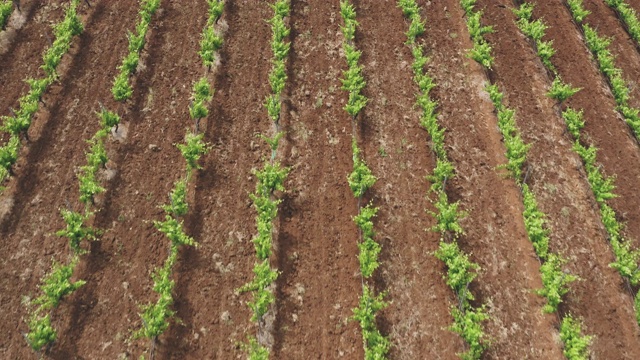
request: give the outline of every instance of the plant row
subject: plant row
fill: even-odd
[[[162,221],[154,221],[154,226],[170,240],[169,254],[162,267],[157,268],[152,275],[154,283],[153,290],[158,296],[157,302],[142,306],[141,316],[143,326],[134,333],[134,338],[145,338],[151,342],[150,352],[152,359],[158,337],[166,331],[170,325],[170,321],[175,315],[175,311],[171,309],[174,301],[172,293],[176,282],[171,279],[173,268],[178,259],[179,249],[184,246],[197,246],[195,240],[185,233],[183,217],[189,212],[188,195],[189,185],[194,172],[202,168],[198,163],[201,157],[208,152],[209,148],[203,139],[205,134],[199,132],[199,121],[208,116],[208,106],[213,96],[213,91],[206,76],[204,76],[194,83],[191,104],[189,108],[189,114],[194,124],[194,131],[187,131],[184,143],[176,145],[186,163],[185,176],[176,182],[169,196],[169,203],[162,206],[166,218]],[[203,32],[198,53],[201,57],[204,66],[208,69],[213,65],[218,51],[222,47],[223,39],[215,27],[224,10],[224,1],[208,0],[209,8],[207,22]],[[210,42],[212,36],[216,38],[216,46],[212,48]]]
[[[640,251],[631,251],[629,242],[622,239],[620,232],[624,226],[618,221],[612,208],[607,205],[607,201],[618,196],[613,192],[615,188],[614,181],[615,177],[608,177],[604,175],[596,161],[597,155],[597,149],[594,145],[585,146],[580,137],[580,131],[584,126],[582,111],[578,111],[567,107],[562,114],[568,129],[575,142],[573,147],[575,152],[581,157],[587,174],[587,178],[595,198],[601,209],[601,215],[612,244],[617,261],[610,265],[617,270],[635,286],[640,282],[640,272],[637,264],[640,257]],[[547,28],[540,19],[531,21],[533,5],[525,3],[516,12],[519,18],[518,24],[539,23],[543,28]],[[572,89],[569,85],[565,85],[565,91],[554,91],[555,84],[559,82],[559,76],[555,77],[551,90],[548,95],[561,103],[580,89]],[[536,35],[523,31],[527,35],[536,41]]]
[[[353,309],[354,314],[353,319],[359,322],[362,331],[365,359],[369,360],[378,359],[386,359],[391,346],[389,339],[381,334],[376,322],[377,313],[389,305],[384,299],[386,295],[383,291],[377,294],[371,279],[375,271],[379,266],[379,255],[382,247],[374,239],[375,235],[373,219],[379,209],[369,204],[361,207],[362,199],[368,189],[372,187],[377,180],[368,167],[362,157],[361,151],[358,146],[355,129],[357,116],[366,105],[368,100],[361,92],[366,85],[359,62],[361,52],[355,48],[355,34],[358,25],[355,8],[348,0],[341,0],[340,5],[341,15],[345,24],[340,28],[344,37],[343,46],[348,68],[343,71],[342,89],[348,91],[348,101],[344,108],[351,117],[353,132],[352,139],[353,169],[346,179],[354,196],[358,201],[358,213],[353,219],[360,231],[360,237],[358,241],[360,270],[362,278],[362,294],[360,298],[358,307]]]
[[[562,269],[567,260],[549,250],[549,231],[545,226],[546,216],[538,207],[534,194],[526,183],[526,175],[523,179],[523,170],[527,160],[526,156],[530,146],[523,141],[521,137],[515,121],[515,112],[504,105],[503,100],[503,95],[496,84],[489,84],[486,89],[497,113],[498,125],[504,141],[508,162],[505,166],[513,177],[521,190],[524,208],[523,215],[528,236],[541,263],[540,271],[544,288],[536,290],[536,293],[546,298],[547,302],[543,308],[544,312],[550,313],[557,312],[563,296],[568,293],[570,284],[578,278]],[[536,25],[521,23],[519,25],[533,31],[538,39],[537,44],[543,49],[541,59],[547,63],[553,54],[550,43],[542,43],[541,38],[544,29]],[[485,34],[493,31],[492,27],[483,27],[477,22],[468,22],[468,27],[474,42],[481,41]],[[474,11],[475,0],[460,0],[468,19],[481,12]],[[575,92],[570,88],[558,82],[553,88],[561,93]],[[575,343],[571,342],[564,342],[565,353],[570,352]],[[563,321],[563,326],[574,324],[568,316]],[[583,340],[588,344],[589,338],[584,336]],[[484,41],[491,53],[490,45]],[[555,71],[552,67],[550,71]]]
[[[86,155],[87,164],[81,167],[78,175],[79,187],[79,200],[84,206],[82,211],[75,211],[70,208],[61,208],[61,215],[65,223],[65,228],[57,232],[57,235],[68,239],[70,247],[73,253],[70,262],[66,265],[54,263],[51,272],[43,278],[43,282],[39,289],[44,293],[31,304],[41,305],[31,311],[29,325],[30,330],[26,337],[29,344],[36,351],[40,351],[44,346],[49,347],[55,340],[57,336],[55,329],[51,326],[49,314],[42,315],[42,310],[50,310],[56,307],[62,297],[70,294],[86,283],[80,280],[73,283],[69,280],[74,272],[80,256],[88,252],[82,248],[83,241],[96,239],[100,231],[87,224],[95,213],[91,210],[95,196],[105,191],[96,177],[100,169],[105,167],[108,159],[104,145],[104,141],[113,127],[118,125],[120,119],[118,115],[102,108],[97,114],[100,119],[101,127],[88,142],[90,147]]]
[[[640,249],[631,249],[632,243],[623,237],[624,224],[618,221],[616,214],[612,207],[608,205],[607,201],[616,197],[615,191],[614,176],[609,177],[605,176],[597,162],[597,154],[598,150],[595,146],[585,144],[580,135],[585,123],[583,119],[583,112],[568,108],[561,114],[574,141],[573,149],[581,158],[587,174],[587,178],[597,203],[598,203],[603,224],[608,235],[616,260],[610,266],[618,271],[632,285],[637,287],[640,283]],[[640,291],[635,297],[636,320],[640,323]],[[526,18],[530,19],[531,15],[529,11]],[[561,102],[565,99],[555,97]],[[531,5],[523,5],[523,7],[528,6],[532,9]]]
[[[44,94],[47,89],[58,78],[56,70],[62,59],[69,49],[74,36],[79,35],[83,30],[83,26],[77,13],[78,0],[73,0],[65,12],[64,19],[53,27],[55,39],[43,55],[43,63],[41,67],[47,76],[39,79],[26,79],[30,91],[19,99],[19,108],[13,112],[13,116],[2,116],[2,130],[8,132],[10,137],[7,143],[0,148],[0,184],[12,174],[12,167],[17,161],[21,144],[20,139],[21,134],[28,140],[27,132],[31,124],[33,117],[38,110]]]
[[[436,166],[428,179],[431,183],[430,193],[437,212],[432,213],[438,223],[431,229],[441,234],[440,246],[435,255],[438,259],[444,262],[448,270],[445,279],[458,298],[458,304],[452,307],[451,312],[455,321],[450,329],[462,337],[470,348],[458,356],[464,359],[479,359],[488,345],[481,323],[489,317],[482,307],[474,307],[471,303],[474,298],[468,287],[477,275],[478,265],[470,261],[468,256],[458,247],[457,238],[465,233],[458,221],[466,214],[458,209],[459,202],[450,202],[445,187],[446,182],[455,177],[455,167],[448,159],[444,143],[444,129],[439,125],[436,111],[438,104],[430,97],[430,92],[436,85],[431,77],[425,72],[424,68],[428,60],[424,53],[423,48],[417,41],[417,37],[425,33],[425,25],[420,16],[420,9],[415,0],[399,0],[398,4],[405,16],[410,22],[409,29],[406,34],[408,39],[407,43],[411,49],[414,59],[412,66],[414,74],[414,81],[418,86],[417,105],[422,111],[420,122],[431,138],[432,148],[436,158]]]
[[[587,46],[594,56],[597,61],[600,70],[608,81],[619,111],[634,134],[637,140],[640,141],[640,110],[629,105],[630,94],[630,89],[623,77],[622,69],[615,67],[615,57],[609,49],[612,39],[599,36],[597,30],[584,22],[585,18],[591,13],[583,7],[582,0],[567,0],[568,7],[575,21],[583,32]]]
[[[266,323],[265,316],[275,301],[274,288],[279,272],[270,263],[274,237],[274,221],[278,215],[278,206],[283,200],[277,199],[276,192],[285,192],[284,182],[290,169],[281,165],[276,159],[277,150],[284,133],[280,131],[279,123],[282,104],[281,96],[287,80],[286,63],[291,45],[287,40],[290,34],[290,28],[286,19],[290,13],[290,0],[276,0],[271,6],[273,13],[273,17],[267,21],[271,26],[272,33],[271,48],[273,55],[271,61],[272,66],[269,75],[269,83],[271,87],[271,94],[267,96],[264,104],[268,115],[274,126],[274,137],[260,135],[270,146],[271,154],[261,169],[253,172],[257,179],[256,190],[250,197],[257,212],[256,223],[258,234],[252,239],[256,253],[257,261],[254,265],[254,278],[238,290],[242,292],[251,292],[253,299],[247,303],[252,312],[251,321],[257,323],[260,332],[264,331]],[[248,336],[248,344],[244,344],[243,348],[247,351],[249,359],[256,360],[268,359],[270,351],[268,347],[254,336]]]
[[[4,0],[0,1],[0,30],[4,30],[9,18],[13,11],[13,1],[11,0]]]
[[[539,49],[541,43],[548,44],[548,56],[538,53],[541,60],[549,72],[553,74],[553,82],[547,95],[561,104],[580,90],[562,82],[559,75],[551,62],[551,58],[555,52],[551,41],[545,42],[542,39],[548,26],[541,19],[533,20],[534,4],[525,2],[513,12],[517,18],[516,24],[523,33],[532,40],[535,48]],[[581,324],[570,315],[566,315],[563,320],[560,330],[560,336],[565,345],[564,354],[569,359],[589,359],[589,346],[593,337],[581,334]],[[597,180],[590,171],[594,169],[593,164],[589,165],[585,162],[585,168],[587,169],[589,182],[596,198],[603,196],[610,197],[604,193],[609,191],[610,179],[604,179],[600,173],[596,174]],[[569,108],[562,115],[566,122],[570,133],[574,136],[585,123],[581,121],[582,113]],[[584,161],[585,149],[576,141],[573,148],[581,157]]]
[[[108,160],[105,148],[103,143],[111,127],[104,119],[116,115],[103,109],[99,114],[102,121],[102,128],[89,140],[90,150],[86,153],[87,165],[81,167],[78,177],[80,194],[79,199],[84,205],[83,211],[76,211],[65,208],[61,209],[61,215],[65,223],[65,228],[57,231],[56,235],[65,238],[69,241],[69,246],[73,253],[70,262],[66,265],[54,263],[51,272],[43,278],[43,282],[40,289],[43,294],[32,303],[38,305],[47,304],[31,310],[27,340],[30,346],[36,351],[40,351],[43,346],[50,346],[56,338],[56,332],[50,324],[49,314],[43,316],[42,312],[56,307],[62,297],[70,294],[86,282],[79,280],[74,283],[70,281],[80,257],[88,252],[81,246],[84,241],[95,240],[100,231],[87,224],[95,213],[91,208],[94,203],[94,196],[104,191],[96,177],[99,170],[105,166]],[[51,294],[57,294],[53,298]]]
[[[135,32],[128,31],[127,35],[128,39],[128,53],[123,59],[122,63],[118,68],[120,72],[115,78],[112,88],[112,93],[116,101],[124,102],[131,97],[133,93],[133,89],[129,82],[129,77],[135,73],[139,63],[140,57],[140,52],[144,49],[146,35],[153,16],[159,7],[161,0],[141,0],[139,15],[139,20],[135,28]]]
[[[499,129],[502,135],[506,150],[507,164],[504,166],[515,180],[522,193],[524,208],[523,216],[525,221],[525,227],[528,235],[540,260],[544,263],[541,269],[544,288],[537,292],[548,300],[544,308],[544,312],[555,312],[561,301],[561,297],[568,292],[568,284],[577,279],[573,276],[563,273],[561,266],[565,261],[557,254],[551,253],[549,249],[549,230],[545,228],[546,216],[539,209],[533,193],[525,182],[523,172],[527,159],[527,155],[530,145],[525,143],[521,137],[515,119],[515,111],[505,106],[503,102],[503,95],[496,84],[488,84],[486,89],[497,113]],[[467,25],[474,42],[481,41],[487,45],[490,53],[491,49],[490,44],[484,40],[484,34],[494,31],[491,26],[480,26],[480,22],[482,12],[473,10],[476,0],[460,0],[468,19],[475,19],[479,21],[468,21]]]
[[[610,6],[616,12],[623,23],[629,34],[635,41],[638,46],[640,46],[640,21],[638,19],[636,11],[623,0],[604,0],[606,4]]]
[[[93,238],[95,232],[81,225],[84,216],[67,209],[61,212],[67,224],[67,228],[58,232],[58,236],[63,236],[69,239],[73,254],[67,264],[53,262],[51,271],[43,277],[42,283],[39,287],[42,294],[30,302],[28,323],[29,331],[25,336],[26,341],[33,350],[39,352],[48,349],[57,337],[57,333],[51,324],[51,313],[59,304],[62,299],[84,285],[84,281],[71,281],[71,277],[82,252],[79,245],[80,241],[86,238]],[[47,74],[45,78],[38,80],[28,80],[31,91],[20,99],[21,106],[14,118],[5,118],[5,130],[10,131],[11,137],[7,145],[0,150],[0,157],[7,160],[4,156],[7,148],[14,148],[9,151],[13,154],[12,163],[3,163],[3,167],[8,171],[17,158],[19,144],[19,135],[28,130],[32,117],[38,109],[38,105],[45,90],[56,78],[55,70],[62,57],[68,50],[73,37],[83,32],[83,26],[76,11],[80,0],[74,0],[66,10],[64,19],[54,26],[55,39],[50,48],[45,52],[43,68]]]

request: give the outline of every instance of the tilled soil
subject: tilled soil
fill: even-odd
[[[61,64],[60,81],[48,90],[6,191],[0,197],[0,238],[0,330],[5,336],[0,345],[0,357],[10,359],[36,358],[24,340],[27,312],[24,302],[37,294],[37,285],[53,259],[66,260],[70,249],[54,233],[64,225],[58,210],[64,206],[79,209],[76,170],[85,163],[86,140],[100,127],[95,113],[101,103],[123,115],[122,138],[107,142],[110,161],[102,174],[107,191],[97,199],[94,224],[105,232],[81,261],[75,276],[88,283],[63,301],[52,317],[60,338],[43,357],[55,359],[136,359],[149,352],[150,344],[132,338],[132,332],[141,327],[140,305],[156,300],[150,273],[165,260],[169,242],[152,224],[162,218],[168,192],[184,172],[184,161],[175,146],[192,125],[188,112],[193,82],[206,75],[216,90],[209,117],[200,124],[211,147],[194,179],[185,229],[200,245],[181,252],[174,273],[177,320],[155,345],[155,359],[233,359],[245,357],[240,345],[257,330],[246,303],[251,297],[236,291],[253,277],[255,213],[249,198],[257,182],[251,171],[260,168],[271,150],[256,134],[272,134],[273,127],[262,104],[269,91],[271,9],[266,2],[227,1],[221,23],[225,40],[219,65],[210,73],[202,67],[197,51],[206,16],[206,2],[165,1],[153,19],[134,85],[134,99],[121,106],[112,101],[111,84],[127,46],[126,31],[136,24],[138,1],[94,1],[81,7],[85,29]],[[494,47],[495,67],[488,75],[466,54],[471,44],[458,0],[420,1],[427,30],[421,39],[430,58],[427,69],[438,85],[432,93],[439,104],[439,119],[446,130],[446,148],[458,175],[446,183],[448,195],[466,211],[460,247],[482,268],[470,289],[490,316],[484,327],[491,344],[484,359],[563,359],[557,316],[541,313],[544,300],[533,292],[542,286],[537,259],[525,232],[519,188],[500,166],[507,161],[495,114],[484,88],[489,78],[498,83],[516,116],[524,140],[531,144],[528,180],[548,218],[552,248],[568,258],[567,270],[579,276],[559,311],[583,319],[585,333],[594,335],[593,358],[640,359],[639,330],[633,312],[632,298],[620,276],[607,265],[614,259],[579,158],[574,154],[556,103],[545,96],[551,81],[528,41],[514,25],[513,1],[478,1],[485,25],[494,25],[496,32],[486,37]],[[351,318],[362,290],[357,257],[358,230],[352,219],[358,208],[346,180],[352,166],[350,117],[343,109],[347,96],[340,82],[344,68],[339,1],[292,0],[291,47],[281,124],[285,134],[276,158],[290,169],[277,218],[272,262],[279,270],[270,341],[273,359],[362,359],[362,337],[358,324]],[[356,36],[367,85],[363,93],[370,99],[355,133],[366,161],[379,180],[364,200],[380,208],[374,224],[383,249],[375,288],[386,293],[391,305],[380,313],[379,327],[392,341],[391,359],[453,359],[466,348],[462,338],[446,329],[453,322],[449,310],[458,302],[442,278],[447,269],[433,255],[440,237],[428,230],[434,223],[426,178],[435,165],[428,134],[419,125],[409,48],[405,44],[408,24],[393,0],[382,2],[354,1],[360,24]],[[585,140],[601,148],[597,158],[606,174],[615,175],[619,197],[611,201],[635,244],[640,237],[638,182],[640,149],[618,113],[612,97],[564,3],[538,0],[534,16],[544,18],[557,52],[552,61],[565,81],[583,89],[566,103],[585,112]],[[49,44],[43,33],[62,16],[62,2],[23,2],[24,23],[1,33],[0,114],[7,115],[26,88],[23,79],[40,75],[41,52]],[[614,39],[612,49],[630,84],[640,70],[640,54],[612,11],[601,1],[584,1],[591,14],[586,20]],[[633,90],[634,106],[640,98]]]
[[[588,183],[579,156],[572,151],[572,141],[555,101],[545,96],[551,83],[541,62],[536,62],[537,55],[524,35],[520,35],[515,23],[515,16],[510,9],[514,2],[506,0],[500,3],[505,7],[491,6],[481,1],[478,6],[485,11],[485,22],[495,26],[496,33],[486,36],[494,47],[495,59],[494,74],[498,83],[505,93],[505,104],[516,111],[516,118],[524,140],[532,146],[528,154],[528,182],[535,194],[540,208],[548,217],[548,226],[550,230],[550,248],[569,260],[568,269],[582,279],[594,279],[594,281],[580,281],[571,286],[572,290],[560,308],[560,314],[570,314],[584,318],[584,332],[597,336],[591,349],[597,357],[634,358],[640,349],[638,342],[639,331],[635,318],[632,298],[625,287],[619,274],[608,266],[614,259],[600,220],[598,208]],[[617,309],[613,314],[609,309]]]

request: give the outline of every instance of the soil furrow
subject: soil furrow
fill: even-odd
[[[85,31],[72,47],[70,58],[63,61],[66,70],[61,83],[52,86],[45,100],[46,106],[38,114],[31,132],[30,143],[23,149],[23,164],[16,169],[16,176],[2,201],[11,213],[3,219],[2,236],[4,242],[1,271],[3,282],[1,303],[12,312],[2,312],[3,333],[8,334],[5,346],[0,346],[0,353],[9,358],[28,358],[31,353],[21,334],[27,330],[24,321],[26,312],[20,297],[35,294],[41,276],[50,268],[52,254],[61,261],[67,253],[67,244],[53,234],[64,225],[59,212],[60,207],[77,206],[78,195],[75,169],[86,162],[84,155],[87,146],[85,142],[99,127],[98,119],[94,114],[99,96],[107,96],[111,93],[108,87],[93,89],[95,83],[108,83],[113,75],[107,69],[115,69],[117,58],[103,54],[105,47],[118,48],[117,40],[124,32],[125,26],[133,24],[134,13],[129,14],[130,5],[122,2],[111,6],[96,2],[90,10],[83,6],[81,11],[90,13],[85,19]],[[62,331],[66,322],[73,321],[68,313],[61,308],[55,311],[55,326]]]
[[[362,339],[357,323],[351,320],[352,309],[356,307],[361,287],[357,257],[357,228],[351,219],[357,212],[357,204],[350,191],[346,178],[351,169],[351,144],[350,121],[343,109],[344,99],[340,81],[341,71],[346,65],[340,54],[341,43],[339,1],[316,2],[310,1],[292,1],[292,47],[289,66],[289,100],[285,102],[282,123],[286,136],[282,158],[292,169],[285,187],[289,190],[282,205],[278,255],[278,267],[282,272],[278,281],[278,307],[275,334],[274,358],[311,359],[362,358],[363,354]]]
[[[56,23],[63,17],[64,7],[60,5],[65,1],[41,2],[36,1],[26,4],[22,4],[22,13],[14,9],[16,14],[12,15],[12,23],[20,24],[21,28],[13,28],[9,26],[7,30],[0,33],[0,84],[2,90],[2,96],[0,96],[0,115],[11,115],[10,108],[16,108],[18,98],[28,90],[28,86],[23,80],[30,78],[35,78],[45,75],[41,69],[43,52],[49,45],[48,37],[53,41],[52,25]]]
[[[63,17],[64,9],[60,2],[53,2],[49,4],[25,4],[22,13],[15,11],[12,22],[20,24],[20,28],[9,28],[0,34],[0,84],[3,93],[0,97],[0,116],[12,116],[19,107],[18,99],[29,91],[29,87],[25,80],[39,78],[45,75],[41,68],[43,51],[49,47],[53,39],[52,26],[60,21]],[[0,131],[0,145],[5,145],[10,135],[4,131]],[[45,93],[43,98],[46,102],[50,90]]]
[[[363,93],[370,99],[361,119],[362,131],[360,138],[364,157],[378,180],[370,191],[373,204],[380,208],[374,223],[378,240],[382,245],[379,290],[389,292],[388,299],[393,303],[383,312],[382,331],[390,336],[393,346],[389,356],[395,359],[430,358],[453,359],[465,348],[461,338],[447,329],[453,322],[449,309],[458,301],[445,283],[442,263],[433,256],[440,239],[440,234],[429,230],[435,223],[435,219],[426,211],[437,212],[426,196],[429,186],[425,178],[435,168],[435,158],[430,149],[429,134],[419,125],[420,113],[415,103],[418,88],[413,81],[411,50],[405,44],[408,25],[396,3],[372,2],[360,1],[358,9],[361,24],[357,40],[359,49],[363,52],[361,59],[368,84]],[[404,222],[398,219],[411,219]]]
[[[440,105],[442,126],[448,129],[446,139],[448,153],[457,170],[457,179],[447,186],[453,201],[458,201],[470,214],[461,222],[467,233],[460,241],[461,247],[483,268],[472,289],[479,303],[485,303],[490,317],[485,328],[493,343],[486,354],[487,358],[503,359],[530,358],[560,359],[562,356],[554,327],[555,317],[542,314],[541,310],[544,300],[533,293],[532,289],[541,288],[539,265],[524,228],[520,195],[514,181],[505,177],[505,171],[496,168],[506,160],[492,105],[484,89],[485,77],[478,65],[467,57],[467,51],[472,45],[467,31],[463,12],[458,1],[433,2],[426,6],[427,32],[427,45],[432,51],[429,71],[440,86],[433,92]]]
[[[612,9],[601,0],[597,1],[584,1],[584,8],[592,13],[585,18],[584,22],[596,29],[600,37],[613,38],[609,49],[615,57],[615,65],[622,70],[622,74],[624,79],[631,90],[629,105],[640,109],[640,91],[638,90],[640,75],[640,54],[637,50],[637,45],[633,39],[628,34],[613,9]]]
[[[537,0],[534,14],[536,18],[543,17],[549,26],[544,40],[553,40],[556,53],[551,59],[565,82],[584,89],[567,100],[567,106],[577,109],[584,109],[584,119],[586,123],[584,130],[585,140],[599,148],[598,160],[603,166],[602,171],[609,176],[615,175],[617,188],[613,191],[620,196],[609,201],[621,220],[626,223],[627,233],[637,248],[640,238],[640,214],[637,210],[640,206],[640,196],[637,191],[640,180],[640,167],[628,165],[640,163],[640,150],[627,125],[615,109],[615,101],[596,65],[592,61],[581,34],[572,22],[570,13],[563,4],[547,0]]]
[[[512,1],[502,0],[499,7],[484,0],[479,2],[479,9],[484,9],[483,24],[494,26],[495,32],[486,36],[493,47],[495,59],[494,74],[497,82],[504,91],[507,105],[516,111],[516,119],[525,142],[532,145],[528,155],[528,183],[535,194],[540,208],[547,216],[547,225],[550,231],[550,248],[568,260],[567,269],[584,280],[572,283],[560,311],[584,318],[583,333],[596,335],[592,348],[594,356],[621,359],[632,359],[639,355],[638,331],[633,308],[632,298],[624,287],[622,279],[616,271],[608,266],[614,259],[603,228],[598,208],[588,183],[579,156],[572,151],[572,142],[554,100],[545,96],[551,81],[529,42],[516,27]]]
[[[215,93],[210,113],[203,130],[207,141],[213,148],[201,161],[203,168],[196,177],[195,196],[186,224],[187,230],[201,245],[197,248],[184,251],[174,271],[176,282],[175,296],[177,316],[184,323],[173,325],[161,346],[157,359],[187,358],[192,359],[228,359],[247,356],[236,345],[255,333],[254,324],[250,320],[251,312],[246,303],[252,298],[247,294],[237,295],[236,290],[253,278],[252,269],[256,258],[252,238],[256,234],[255,223],[256,212],[248,195],[255,189],[256,179],[250,173],[261,166],[261,159],[269,155],[269,147],[255,135],[267,132],[272,126],[262,103],[269,92],[268,73],[270,66],[270,29],[265,20],[271,17],[272,11],[266,3],[240,2],[229,1],[225,4],[223,20],[228,27],[221,53],[221,60],[213,86]],[[177,102],[184,121],[188,121],[186,104],[188,100]],[[185,51],[188,57],[195,55],[196,48],[195,44]],[[199,74],[202,69],[199,62],[189,67]],[[194,38],[198,37],[201,26],[194,26],[192,31]],[[205,12],[185,10],[193,16],[199,16]],[[185,134],[183,125],[179,133]],[[187,89],[191,88],[192,83],[187,83]]]

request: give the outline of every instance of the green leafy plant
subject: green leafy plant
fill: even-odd
[[[33,303],[39,306],[39,311],[49,310],[57,307],[59,304],[62,298],[72,293],[87,282],[80,280],[73,282],[70,279],[77,264],[78,260],[77,256],[67,265],[63,265],[54,261],[53,263],[51,272],[44,277],[40,286],[40,290],[44,293],[33,301]]]
[[[32,349],[37,352],[41,351],[43,347],[50,346],[57,338],[57,334],[51,325],[50,316],[49,314],[42,316],[36,314],[32,314],[28,323],[30,331],[26,335],[27,342]]]
[[[104,129],[110,129],[115,126],[116,130],[120,122],[120,116],[116,113],[109,111],[103,108],[97,113],[101,120],[101,124]]]
[[[11,170],[12,165],[17,161],[20,142],[19,138],[15,135],[11,135],[8,141],[5,145],[0,147],[0,167],[6,170],[7,174],[9,174]]]
[[[196,246],[197,244],[193,238],[187,235],[184,231],[183,226],[183,222],[178,220],[167,214],[164,221],[154,221],[154,226],[161,232],[167,236],[172,242],[173,246],[177,247],[181,245]]]
[[[547,95],[548,96],[560,102],[564,101],[582,89],[579,88],[572,88],[570,84],[566,84],[562,82],[562,81],[559,77],[555,77],[552,83],[552,85]]]
[[[373,229],[374,224],[372,220],[379,209],[369,205],[362,208],[357,216],[356,215],[353,219],[362,232],[362,241],[358,242],[360,268],[362,275],[366,278],[371,277],[373,273],[379,266],[378,258],[381,251],[381,245],[374,240],[375,233]]]
[[[92,212],[80,213],[67,209],[61,209],[61,214],[66,224],[66,228],[56,232],[56,236],[65,237],[70,240],[69,241],[71,249],[77,254],[81,254],[85,252],[80,247],[82,240],[95,240],[96,230],[91,227],[85,225],[86,222],[92,214]]]
[[[582,0],[567,0],[567,3],[571,11],[572,15],[574,19],[578,24],[582,23],[585,18],[591,13],[582,6]]]
[[[143,306],[141,316],[143,324],[142,328],[136,331],[133,335],[134,338],[147,338],[154,342],[169,326],[169,319],[175,315],[175,311],[171,310],[170,307],[173,303],[172,291],[176,283],[170,278],[173,266],[177,260],[177,247],[172,245],[170,255],[165,262],[163,267],[159,268],[152,276],[154,283],[153,289],[159,296],[157,301]]]
[[[115,78],[113,87],[112,88],[112,93],[116,101],[125,101],[131,97],[133,93],[133,89],[129,83],[128,76],[126,72],[120,72]]]
[[[4,30],[10,16],[13,10],[13,5],[11,0],[4,0],[0,2],[0,30]]]
[[[542,277],[543,288],[535,291],[537,294],[547,298],[547,304],[543,307],[543,311],[547,313],[552,313],[557,311],[558,305],[562,302],[562,298],[569,290],[568,285],[579,278],[563,271],[561,267],[566,261],[559,256],[553,253],[548,255],[545,261],[542,265],[540,269]]]
[[[499,90],[497,85],[487,85],[486,89],[496,109],[498,117],[498,126],[503,137],[505,146],[507,151],[507,163],[505,166],[517,182],[522,182],[522,171],[523,167],[526,162],[526,156],[530,146],[524,143],[520,136],[515,120],[515,111],[505,107],[502,102],[503,95]]]
[[[344,38],[343,47],[347,61],[348,69],[343,71],[342,89],[348,91],[349,95],[347,103],[344,108],[354,119],[366,105],[368,100],[365,96],[361,94],[362,89],[366,86],[366,82],[362,74],[362,68],[358,63],[361,55],[360,51],[356,50],[353,44],[355,37],[355,32],[358,25],[356,18],[355,7],[346,0],[340,1],[341,14],[345,24],[341,27]]]
[[[348,177],[348,183],[355,197],[359,198],[363,196],[364,194],[377,180],[365,163],[361,158],[361,152],[354,137],[352,141],[353,159],[354,164],[353,166],[353,170]]]
[[[83,286],[86,282],[82,280],[73,282],[70,280],[78,261],[78,257],[74,256],[68,265],[64,265],[54,261],[52,267],[51,272],[43,277],[40,287],[41,295],[32,302],[37,308],[31,309],[28,323],[29,331],[26,335],[26,340],[30,347],[35,351],[41,351],[43,347],[49,346],[56,340],[57,336],[56,332],[51,325],[50,314],[43,315],[43,313],[52,309],[57,308],[61,300]]]
[[[438,211],[429,213],[436,218],[437,224],[432,227],[431,230],[444,234],[452,234],[454,238],[464,234],[464,231],[459,222],[466,214],[462,211],[459,210],[459,202],[450,202],[446,193],[444,190],[438,192],[438,197],[434,204]]]
[[[589,350],[589,346],[593,340],[593,336],[583,336],[582,333],[581,325],[578,321],[574,320],[572,316],[564,316],[560,329],[560,337],[565,346],[563,352],[567,359],[572,360],[586,360],[590,359]]]
[[[605,3],[615,10],[622,21],[631,37],[635,40],[637,44],[640,44],[640,22],[638,19],[636,11],[623,0],[605,0]]]
[[[187,171],[189,174],[194,170],[203,168],[198,164],[199,159],[205,154],[209,151],[209,149],[206,144],[203,140],[204,134],[196,134],[188,133],[185,138],[185,143],[176,145],[182,154],[187,163]]]
[[[454,322],[450,329],[461,336],[470,347],[467,351],[458,354],[459,357],[464,360],[476,360],[481,358],[483,353],[488,348],[488,342],[485,334],[480,324],[490,317],[485,313],[483,308],[470,309],[470,308],[463,311],[456,307],[452,307],[451,312],[454,319]]]
[[[246,344],[241,344],[241,348],[248,353],[248,360],[269,360],[269,350],[258,343],[255,337],[249,337],[249,338]]]
[[[365,355],[366,360],[386,359],[386,356],[391,346],[389,339],[381,334],[376,325],[376,317],[378,312],[388,306],[388,303],[383,300],[386,294],[382,293],[375,296],[373,290],[364,284],[363,289],[363,293],[360,299],[358,307],[353,309],[354,314],[353,319],[359,322],[363,335]]]
[[[438,249],[434,254],[436,258],[444,262],[447,267],[448,274],[444,278],[449,286],[465,304],[469,301],[474,299],[473,295],[468,290],[468,286],[477,276],[476,271],[479,270],[479,266],[469,260],[468,256],[461,251],[456,242],[448,242],[441,241]]]
[[[275,301],[275,297],[272,292],[268,287],[278,278],[278,272],[270,267],[269,259],[265,259],[260,262],[256,263],[253,270],[255,276],[253,280],[239,289],[239,292],[253,292],[253,300],[246,303],[253,312],[251,321],[261,321],[263,317],[267,312],[271,304]]]
[[[133,89],[129,81],[129,76],[135,73],[137,69],[140,57],[140,53],[144,47],[146,34],[148,30],[152,17],[158,9],[161,0],[141,0],[139,15],[139,20],[136,26],[135,33],[127,31],[128,47],[128,54],[123,58],[122,63],[118,68],[121,72],[115,77],[112,89],[112,93],[116,101],[127,101],[133,94]]]
[[[161,206],[166,213],[177,217],[185,215],[188,211],[188,205],[186,197],[187,193],[187,179],[181,179],[176,182],[172,191],[169,196],[170,198],[170,204]]]

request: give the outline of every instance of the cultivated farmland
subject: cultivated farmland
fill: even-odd
[[[0,1],[0,334],[0,359],[640,359],[640,18],[640,0],[188,0],[88,0]]]

